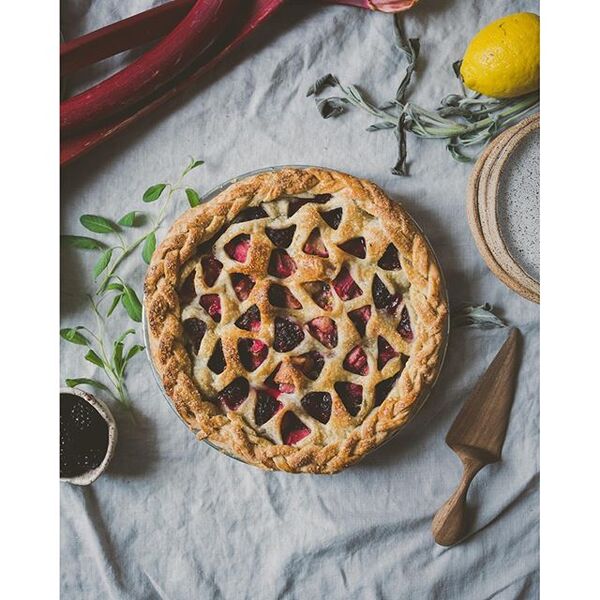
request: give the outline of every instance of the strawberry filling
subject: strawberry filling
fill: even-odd
[[[311,335],[325,346],[325,347],[330,349],[336,346],[338,341],[337,332],[337,327],[334,321],[327,317],[317,317],[306,324]]]
[[[246,261],[250,245],[250,236],[247,234],[240,234],[228,242],[224,247],[225,251],[229,257],[238,262],[243,263]]]
[[[179,291],[179,295],[181,306],[189,305],[196,296],[196,292],[194,283],[195,275],[195,271],[192,271],[187,277],[184,281]]]
[[[342,215],[342,208],[337,208],[320,214],[321,216],[328,225],[332,228],[337,230],[341,221]]]
[[[325,258],[329,256],[327,249],[325,246],[318,228],[314,228],[306,241],[304,245],[303,250],[306,254],[313,255]]]
[[[401,268],[398,252],[395,246],[390,243],[384,253],[381,257],[377,264],[381,268],[385,270],[397,270]]]
[[[400,354],[395,351],[387,341],[386,339],[379,335],[377,340],[378,352],[378,369],[382,370],[385,365],[392,359],[398,356]]]
[[[288,410],[283,417],[281,427],[281,436],[284,444],[289,445],[295,445],[311,433],[311,430],[292,412]]]
[[[277,352],[287,352],[293,349],[303,341],[304,337],[304,333],[299,324],[292,320],[287,318],[277,317],[275,320],[275,333],[273,347]]]
[[[260,312],[257,305],[253,305],[242,315],[236,320],[235,325],[239,328],[247,331],[251,331],[255,332],[260,329],[261,321],[261,317]]]
[[[402,338],[409,342],[414,339],[414,335],[411,327],[410,318],[408,311],[405,305],[402,310],[399,324],[397,330],[400,334]]]
[[[221,339],[215,345],[213,352],[207,364],[208,368],[216,374],[220,374],[224,371],[226,364],[225,358],[223,352]]]
[[[304,198],[294,197],[289,200],[288,207],[288,217],[293,216],[300,208],[309,203],[323,204],[330,200],[332,196],[331,194],[319,194],[311,198]]]
[[[356,346],[348,353],[343,362],[343,366],[347,371],[364,376],[368,374],[369,368],[366,354],[360,346]]]
[[[294,234],[296,229],[296,225],[292,225],[286,228],[278,229],[268,228],[270,227],[265,228],[265,232],[270,241],[276,246],[282,248],[287,248],[291,243]]]
[[[238,339],[238,352],[240,360],[245,369],[251,372],[257,369],[265,360],[268,354],[268,348],[266,344],[260,340],[256,339]]]
[[[331,286],[327,283],[322,281],[305,282],[304,287],[315,303],[324,310],[329,311],[333,309],[333,298],[331,290]]]
[[[218,294],[207,294],[201,296],[199,301],[201,306],[203,307],[215,322],[220,322],[221,318],[221,307],[220,298]]]
[[[220,274],[223,266],[224,265],[213,256],[206,256],[201,258],[201,263],[203,271],[203,278],[205,283],[208,287],[212,287],[214,285]]]
[[[394,314],[402,299],[402,294],[390,294],[390,293],[385,285],[377,275],[374,276],[372,287],[372,291],[375,307],[378,309],[386,309],[390,314]]]
[[[363,389],[361,385],[349,382],[338,382],[334,384],[334,388],[348,413],[353,417],[357,415],[362,404],[362,393]]]
[[[353,279],[348,271],[347,267],[343,267],[333,281],[333,286],[337,294],[342,301],[350,300],[361,295],[362,291]]]
[[[247,299],[251,291],[255,284],[254,280],[250,277],[246,275],[239,273],[232,273],[230,276],[233,288],[238,300],[243,301]]]
[[[277,248],[272,251],[268,267],[268,273],[275,277],[283,279],[289,276],[295,272],[297,268],[295,261],[291,258],[285,250]]]
[[[216,399],[218,403],[230,410],[235,410],[247,399],[249,392],[249,383],[244,377],[238,377],[222,390],[218,394]]]
[[[305,376],[313,381],[317,379],[323,369],[324,363],[324,358],[318,351],[309,351],[307,353],[291,358],[292,365],[300,371]]]
[[[366,325],[371,315],[371,309],[370,305],[366,305],[362,307],[349,312],[348,315],[360,335],[363,336],[365,335]]]
[[[275,398],[278,398],[282,393],[289,394],[293,393],[295,389],[294,385],[286,381],[281,381],[279,374],[281,363],[278,364],[278,365],[265,381],[266,388],[266,392],[270,394]]]
[[[331,416],[332,401],[329,392],[312,392],[304,396],[301,401],[301,404],[305,411],[312,417],[324,424],[328,422]]]
[[[298,300],[286,287],[278,284],[272,284],[269,289],[268,296],[269,301],[273,306],[281,308],[300,309],[302,308],[302,304]]]
[[[362,259],[366,257],[366,250],[365,241],[364,237],[358,237],[349,240],[343,243],[338,245],[338,247],[347,253],[355,256]]]
[[[188,318],[183,321],[183,327],[184,333],[194,354],[197,354],[199,350],[201,342],[205,334],[207,327],[204,322],[196,318]]]
[[[255,422],[257,426],[261,426],[268,422],[277,412],[283,408],[283,404],[272,396],[271,393],[263,390],[256,390],[257,398],[254,413]]]

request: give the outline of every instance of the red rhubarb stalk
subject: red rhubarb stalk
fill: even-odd
[[[322,2],[332,4],[341,4],[377,11],[391,13],[399,12],[407,10],[413,7],[419,0],[319,0]]]
[[[181,72],[197,57],[216,41],[229,22],[236,4],[235,0],[197,0],[194,6],[180,24],[158,44],[138,59],[114,75],[84,92],[64,101],[61,105],[60,117],[62,134],[73,132],[113,116],[136,104]]]

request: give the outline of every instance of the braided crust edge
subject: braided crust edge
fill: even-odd
[[[425,239],[399,204],[391,202],[377,185],[340,172],[316,168],[299,169],[285,168],[277,171],[261,173],[233,184],[208,203],[186,211],[174,224],[154,254],[145,280],[144,301],[149,328],[150,352],[166,392],[189,427],[197,432],[198,439],[205,439],[250,464],[267,469],[291,472],[334,473],[358,461],[409,420],[437,374],[446,340],[447,303],[438,265]],[[414,341],[411,356],[393,390],[377,410],[373,410],[361,424],[343,441],[321,446],[315,444],[298,447],[274,443],[260,436],[235,412],[221,413],[215,405],[202,397],[192,378],[192,362],[184,346],[180,304],[177,289],[181,269],[194,255],[198,245],[214,236],[243,209],[286,195],[331,193],[347,189],[361,209],[378,218],[403,258],[403,267],[411,284],[411,302],[422,326]]]

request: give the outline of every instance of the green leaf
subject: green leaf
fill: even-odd
[[[143,259],[146,264],[150,264],[151,259],[154,252],[156,248],[156,236],[154,232],[152,232],[146,236],[144,244],[142,251],[142,255]]]
[[[121,297],[121,303],[132,320],[136,322],[141,322],[142,318],[142,306],[134,290],[125,284],[124,291]]]
[[[106,218],[96,215],[81,215],[80,220],[81,224],[87,229],[93,232],[100,233],[110,233],[118,231],[118,227]]]
[[[81,334],[76,328],[64,328],[60,330],[60,334],[63,339],[74,344],[83,345],[89,345],[89,342],[86,337]]]
[[[137,344],[136,344],[129,349],[125,358],[126,363],[127,362],[137,354],[145,349],[145,346]]]
[[[94,350],[90,349],[87,353],[84,358],[93,364],[100,367],[104,369],[105,366],[102,360],[96,353]]]
[[[124,340],[128,335],[136,333],[134,329],[129,329],[122,333],[117,339],[114,343],[116,344],[124,341]]]
[[[203,165],[204,161],[200,160],[196,160],[192,158],[190,163],[183,172],[182,177],[184,177],[192,170],[199,166]]]
[[[485,329],[502,328],[507,326],[505,322],[493,312],[494,308],[491,304],[487,303],[480,305],[471,305],[467,302],[462,302],[451,312],[451,324],[452,328],[470,327]]]
[[[201,199],[197,192],[194,189],[190,188],[186,188],[185,192],[189,203],[190,207],[195,207],[199,205],[201,201]]]
[[[118,295],[115,295],[107,312],[106,315],[107,318],[110,317],[116,308],[117,304],[118,305],[121,298],[121,294],[116,294]]]
[[[106,269],[109,264],[112,257],[113,249],[109,247],[109,249],[102,253],[102,254],[93,269],[94,280]]]
[[[61,235],[61,241],[79,249],[96,250],[102,249],[106,246],[101,242],[92,238],[84,236],[68,235]]]
[[[117,373],[121,373],[123,366],[123,350],[124,346],[122,342],[115,342],[114,346],[113,355],[113,362],[115,369]]]
[[[137,211],[131,211],[119,219],[118,224],[122,226],[129,227],[136,227],[136,222],[135,224],[136,219]]]
[[[157,200],[161,195],[167,184],[162,183],[158,184],[152,186],[145,191],[143,195],[143,201],[149,203]]]
[[[107,291],[112,290],[123,291],[123,285],[119,283],[109,283],[105,288]]]
[[[80,385],[89,385],[95,388],[107,391],[110,391],[108,387],[104,384],[94,379],[88,378],[66,378],[65,382],[67,386],[72,388],[76,387]]]

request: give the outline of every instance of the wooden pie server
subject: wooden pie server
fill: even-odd
[[[464,467],[463,477],[455,492],[437,512],[432,523],[432,530],[435,542],[443,546],[450,546],[460,541],[467,534],[466,499],[469,486],[476,474],[486,465],[500,460],[514,394],[518,364],[518,346],[519,334],[517,329],[512,329],[507,339],[465,403],[452,425],[446,437],[446,443],[459,457]]]

